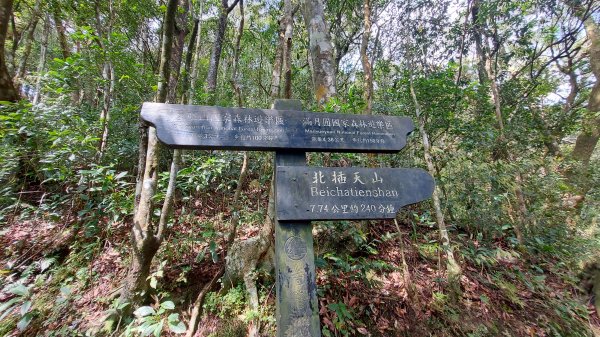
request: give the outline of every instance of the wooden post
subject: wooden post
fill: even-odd
[[[310,221],[279,221],[275,219],[275,237],[276,305],[277,337],[293,336],[310,337],[321,336],[316,286],[312,226]],[[302,151],[275,151],[274,180],[277,167],[288,166],[306,166],[306,153]],[[275,100],[273,108],[279,110],[302,110],[302,103],[298,100]],[[277,201],[277,188],[275,183],[275,199]]]

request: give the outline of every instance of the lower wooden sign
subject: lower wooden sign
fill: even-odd
[[[343,168],[288,166],[279,166],[276,174],[277,192],[277,216],[279,220],[336,220],[369,219],[391,219],[395,217],[398,210],[403,206],[421,201],[430,198],[435,186],[434,179],[425,171],[421,169],[405,168]]]

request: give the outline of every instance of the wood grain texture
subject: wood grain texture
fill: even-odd
[[[401,207],[431,198],[435,186],[434,179],[425,170],[409,168],[340,168],[293,166],[279,166],[277,170],[277,216],[279,220],[326,220],[391,219],[395,218],[397,212]]]
[[[160,141],[172,148],[207,149],[257,150],[261,151],[287,149],[308,151],[351,152],[399,152],[406,144],[406,136],[415,129],[411,118],[376,115],[369,116],[346,114],[316,113],[289,109],[257,109],[199,106],[153,103],[144,103],[141,114],[142,119],[156,127]]]

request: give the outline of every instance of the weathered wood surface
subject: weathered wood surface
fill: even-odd
[[[211,149],[255,150],[268,150],[291,149],[309,151],[354,152],[397,152],[406,145],[406,136],[415,129],[411,118],[376,115],[365,115],[317,113],[288,109],[254,109],[183,105],[146,102],[142,105],[141,118],[156,127],[160,141],[172,148]]]
[[[432,177],[425,170],[408,168],[337,168],[294,166],[279,166],[276,173],[277,197],[277,215],[279,220],[315,220],[370,219],[390,219],[395,217],[398,210],[403,206],[421,201],[430,198],[433,192],[435,183]]]
[[[304,221],[291,222],[287,221],[280,221],[275,219],[275,257],[276,279],[276,309],[277,337],[320,337],[321,335],[316,287],[312,226],[310,222]],[[275,155],[275,167],[291,165],[296,166],[306,165],[306,157],[303,151],[277,151]],[[281,109],[300,110],[302,106],[299,100],[275,100],[274,108]],[[279,192],[275,186],[275,197]]]

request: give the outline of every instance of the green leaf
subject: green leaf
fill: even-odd
[[[45,258],[47,259],[43,259],[40,263],[40,268],[41,272],[43,272],[47,270],[55,261],[57,259],[53,258]]]
[[[154,289],[158,288],[157,287],[157,285],[158,281],[157,278],[153,277],[151,277],[150,280],[150,287]]]
[[[124,301],[126,302],[121,302],[123,303],[118,302],[118,298],[117,301],[117,309],[120,310],[124,309],[124,308],[130,304],[131,303]]]
[[[148,336],[152,334],[155,330],[157,324],[153,324],[146,327],[146,328],[141,331],[141,335],[144,336]]]
[[[17,306],[18,305],[15,305],[9,308],[1,315],[0,316],[0,321],[14,310]]]
[[[184,323],[180,321],[175,324],[175,322],[173,322],[169,321],[168,325],[170,330],[175,333],[179,334],[181,333],[185,333],[187,329]]]
[[[0,312],[2,312],[11,306],[15,303],[22,299],[18,298],[12,298],[12,299],[4,303],[0,304]]]
[[[22,318],[17,324],[17,328],[21,331],[25,330],[30,323],[33,318],[33,316],[31,313],[27,313],[26,315],[22,317]]]
[[[175,323],[179,321],[179,314],[177,313],[173,313],[168,316],[168,320],[169,322],[173,322]]]
[[[24,315],[30,310],[32,303],[31,301],[26,301],[21,305],[20,312],[22,316],[26,316]]]
[[[159,337],[161,333],[163,328],[164,322],[162,319],[160,322],[156,324],[154,331],[154,336]]]
[[[71,290],[68,286],[64,286],[60,288],[60,292],[61,292],[63,296],[67,297],[68,296],[72,294]]]
[[[16,295],[21,296],[28,296],[29,294],[29,289],[23,285],[21,284],[18,285],[10,289],[9,292]]]
[[[162,303],[161,302],[161,307],[167,310],[173,310],[175,307],[174,303],[171,301],[166,301]]]
[[[154,309],[152,307],[148,306],[143,306],[135,310],[134,315],[140,317],[144,317],[149,315],[153,315],[156,313]]]

